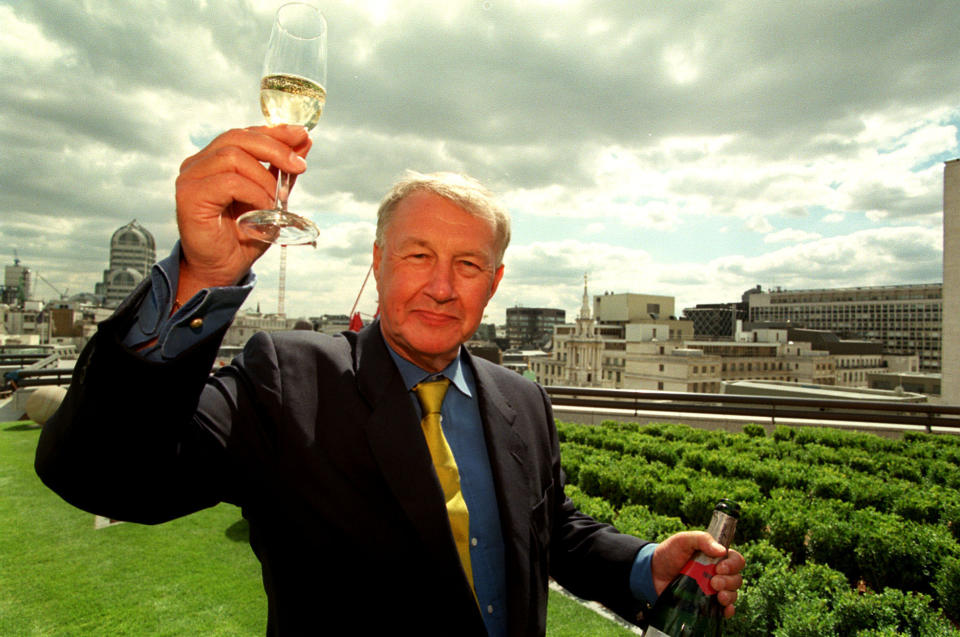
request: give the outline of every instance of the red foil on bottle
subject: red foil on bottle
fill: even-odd
[[[709,596],[715,595],[717,592],[710,583],[710,579],[716,574],[716,564],[703,564],[694,560],[690,560],[681,571],[681,573],[690,577],[696,581],[703,592]]]

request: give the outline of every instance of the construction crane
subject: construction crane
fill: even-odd
[[[38,272],[37,273],[38,278],[48,285],[52,289],[54,290],[59,297],[60,301],[66,299],[68,290],[62,292]]]
[[[280,245],[280,258],[278,288],[278,308],[277,313],[282,317],[285,313],[285,287],[286,273],[287,251],[287,245]]]

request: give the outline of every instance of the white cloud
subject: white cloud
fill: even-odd
[[[818,239],[822,238],[820,234],[805,231],[801,230],[789,228],[767,234],[764,238],[764,243],[786,243],[784,242],[799,243]]]
[[[406,169],[463,171],[475,175],[497,191],[518,221],[503,289],[491,305],[490,320],[503,321],[503,308],[514,303],[579,308],[583,272],[590,272],[592,289],[672,294],[682,303],[733,300],[754,284],[814,287],[834,284],[906,283],[937,278],[943,160],[959,155],[960,67],[954,62],[960,15],[951,4],[865,4],[852,13],[842,4],[817,0],[803,12],[781,3],[689,3],[581,2],[452,1],[436,12],[434,3],[385,0],[354,2],[333,0],[323,7],[330,26],[329,99],[308,164],[290,202],[325,229],[321,250],[291,250],[287,281],[288,313],[346,313],[362,280],[375,209],[387,186]],[[227,127],[261,123],[255,88],[275,3],[155,1],[148,6],[54,1],[0,4],[0,136],[6,162],[0,163],[0,242],[61,288],[90,289],[106,266],[106,245],[113,230],[135,217],[156,234],[161,254],[176,240],[172,188],[181,161]],[[252,298],[276,306],[276,254],[272,250],[259,265],[262,282]],[[664,254],[658,241],[685,233],[675,252]],[[712,232],[724,234],[724,255],[715,251]],[[641,240],[649,253],[628,245]]]

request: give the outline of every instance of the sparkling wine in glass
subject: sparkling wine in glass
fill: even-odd
[[[291,124],[301,125],[310,131],[317,123],[322,113],[326,96],[327,25],[323,15],[313,6],[302,3],[290,3],[280,7],[276,14],[264,63],[260,89],[261,109],[269,125]],[[266,242],[284,245],[314,244],[320,230],[312,221],[287,210],[287,201],[292,183],[291,175],[278,170],[274,209],[249,211],[238,218],[238,224],[247,235]]]

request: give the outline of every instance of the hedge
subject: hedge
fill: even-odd
[[[742,434],[699,430],[676,424],[639,425],[612,423],[596,426],[558,423],[564,468],[583,511],[596,511],[623,531],[658,540],[682,529],[706,527],[715,502],[725,496],[741,502],[742,510],[735,543],[750,550],[748,569],[760,569],[746,577],[736,620],[728,625],[728,634],[744,635],[865,634],[959,634],[942,615],[960,621],[960,457],[960,437],[911,434],[900,440],[830,429],[776,427],[770,436],[762,426],[747,427]],[[787,599],[790,613],[780,609]]]

